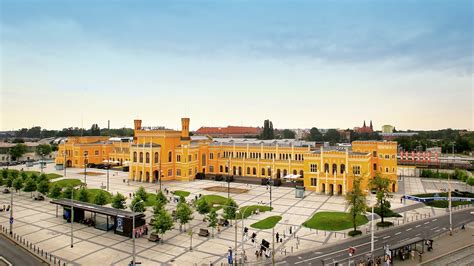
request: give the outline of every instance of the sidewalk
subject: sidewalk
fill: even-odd
[[[422,257],[423,260],[421,264],[420,264],[418,260],[418,256],[416,256],[414,260],[409,259],[404,261],[396,260],[395,263],[397,265],[414,265],[415,262],[417,265],[437,265],[442,259],[443,261],[442,265],[451,262],[450,258],[452,255],[452,262],[460,258],[455,256],[457,252],[453,251],[459,250],[470,245],[472,247],[473,242],[474,228],[474,223],[471,223],[466,226],[465,232],[459,229],[455,229],[453,232],[453,236],[449,236],[449,233],[445,233],[438,237],[434,239],[433,249],[434,250],[430,252],[426,251],[426,246],[425,251]]]

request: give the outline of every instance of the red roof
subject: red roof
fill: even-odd
[[[256,135],[260,134],[261,130],[261,129],[257,127],[252,127],[232,126],[228,126],[226,127],[203,127],[199,128],[196,132],[198,134],[221,134],[223,135],[240,134]]]

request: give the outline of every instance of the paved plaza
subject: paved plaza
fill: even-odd
[[[59,207],[59,217],[56,217],[56,206],[47,201],[39,202],[30,198],[30,193],[22,192],[20,196],[14,193],[14,232],[20,235],[40,248],[75,264],[88,265],[100,263],[106,265],[127,265],[131,259],[132,245],[131,239],[115,234],[111,231],[107,232],[80,224],[74,224],[74,248],[70,248],[70,225],[62,219],[62,209]],[[323,195],[308,191],[304,199],[295,198],[294,188],[274,187],[272,191],[272,201],[273,211],[251,216],[244,220],[244,226],[249,227],[249,235],[256,231],[258,244],[263,239],[271,242],[271,230],[255,230],[249,225],[269,216],[279,215],[283,217],[274,230],[283,236],[283,242],[275,244],[276,256],[281,257],[289,253],[304,249],[319,247],[326,244],[342,240],[347,237],[344,231],[336,232],[313,231],[300,225],[318,211],[346,211],[344,197]],[[225,228],[213,238],[206,238],[193,234],[192,244],[193,250],[189,252],[190,236],[186,233],[180,231],[177,223],[173,230],[164,235],[164,244],[150,242],[145,238],[139,238],[136,242],[137,261],[145,265],[167,264],[186,265],[199,265],[212,263],[219,265],[227,261],[226,254],[229,247],[234,248],[235,232],[234,226]],[[269,192],[266,186],[231,183],[231,187],[248,189],[248,193],[230,195],[240,206],[244,206],[269,203]],[[198,180],[191,182],[163,182],[163,186],[171,190],[185,190],[191,193],[188,200],[200,194],[214,194],[226,197],[227,193],[207,191],[203,188],[214,186],[227,186],[226,182],[220,182],[205,180]],[[114,193],[119,192],[127,196],[140,186],[144,186],[148,192],[156,192],[159,184],[132,182],[128,185],[123,179],[127,179],[127,173],[110,171],[110,192]],[[400,203],[400,195],[394,195],[391,208],[395,209],[413,205],[413,208],[407,208],[403,218],[392,218],[395,224],[417,219],[421,219],[423,215],[434,215],[446,212],[443,210],[436,210],[430,207],[414,206],[415,202]],[[405,187],[407,191],[420,193],[430,192],[431,188],[425,188],[425,182],[421,182],[419,178],[406,177],[400,185]],[[98,188],[106,184],[106,174],[94,176],[87,176],[87,184],[89,188]],[[193,220],[187,227],[196,232],[201,228],[206,228],[207,224],[203,222],[203,217],[195,211]],[[244,241],[243,246],[249,261],[256,263],[255,248],[249,239]],[[78,178],[84,180],[81,169],[67,169],[67,178]],[[237,237],[239,256],[242,249],[242,224],[239,222]],[[0,213],[0,223],[4,226],[8,226],[8,213]],[[10,194],[0,194],[0,204],[9,204]],[[54,170],[52,165],[48,165],[46,172],[55,172],[59,174],[64,172]],[[150,206],[146,212],[147,222],[152,216],[152,209]],[[175,207],[171,202],[166,208],[172,211]],[[105,173],[106,170],[90,169],[90,171]],[[369,224],[361,227],[363,231],[369,230]],[[369,203],[374,203],[374,196],[369,196]],[[292,227],[293,237],[288,231]],[[38,170],[31,168],[23,170]]]

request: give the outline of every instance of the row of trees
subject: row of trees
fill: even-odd
[[[15,132],[13,137],[22,138],[44,138],[57,137],[80,136],[118,136],[133,136],[133,129],[129,128],[106,129],[102,129],[96,124],[94,124],[88,129],[76,127],[63,128],[62,130],[51,130],[43,129],[38,126],[30,128],[24,128],[20,129]]]
[[[8,149],[8,154],[13,158],[11,159],[16,160],[28,152],[28,148],[25,144],[21,143],[17,143],[16,145]],[[52,146],[48,144],[41,144],[35,147],[35,153],[41,156],[43,155],[46,156],[50,154],[53,150]]]
[[[37,175],[36,173],[28,174],[25,172],[21,172],[14,170],[10,170],[2,169],[0,179],[0,185],[3,185],[9,188],[14,188],[19,194],[22,189],[26,192],[31,192],[31,196],[32,198],[33,192],[37,191],[42,194],[46,196],[49,191],[49,186],[50,186],[48,178],[45,174]]]
[[[420,149],[423,150],[428,147],[441,147],[443,153],[451,153],[454,145],[454,151],[457,153],[462,153],[469,152],[474,150],[474,132],[467,132],[449,129],[445,130],[433,131],[426,131],[418,132],[418,134],[410,137],[400,137],[395,139],[398,143],[403,149],[408,151]]]

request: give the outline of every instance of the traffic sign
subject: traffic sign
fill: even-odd
[[[9,221],[10,224],[13,224],[14,220],[14,219],[12,216]]]

